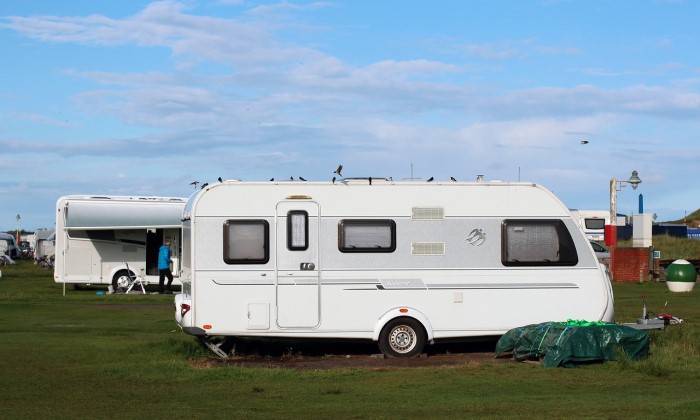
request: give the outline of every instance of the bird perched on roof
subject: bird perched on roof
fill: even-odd
[[[451,176],[450,178],[452,180],[450,181],[457,182],[457,179]]]
[[[372,177],[370,177],[368,178],[369,184],[370,185],[372,185]]]
[[[218,181],[221,182],[223,182],[222,177],[218,177]]]
[[[333,172],[336,174],[337,174],[337,175],[342,177],[341,170],[342,172],[343,167],[342,163],[341,165],[339,165],[337,169]]]
[[[581,143],[582,144],[587,144],[590,142],[586,140],[582,140]]]
[[[274,177],[270,179],[270,181],[274,181]]]
[[[434,179],[434,177],[430,177],[427,181],[428,182],[432,182]]]
[[[290,178],[290,181],[293,181],[294,179],[292,175]]]
[[[299,179],[300,180],[302,181],[306,181],[306,179],[300,176]]]
[[[198,183],[199,185],[199,181],[196,180],[192,182],[191,181],[190,185],[193,185],[196,190]]]
[[[205,184],[202,184],[201,188],[203,189],[209,185],[208,183],[203,183]]]
[[[336,177],[333,177],[332,179],[332,183],[335,183],[336,179]]]

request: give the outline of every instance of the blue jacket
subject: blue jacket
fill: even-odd
[[[159,250],[158,265],[158,269],[161,270],[165,269],[169,269],[172,262],[171,257],[171,253],[170,249],[166,245],[162,245]]]

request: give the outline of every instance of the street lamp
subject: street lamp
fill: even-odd
[[[636,189],[641,182],[642,182],[638,175],[637,171],[633,170],[630,178],[626,181],[617,181],[614,176],[610,181],[610,227],[609,231],[610,235],[610,269],[611,277],[614,281],[615,275],[614,270],[615,252],[617,245],[617,191],[621,191],[627,184],[631,184],[633,189]]]

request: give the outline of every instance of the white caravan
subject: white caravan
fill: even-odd
[[[418,355],[426,342],[457,337],[501,335],[515,327],[535,323],[573,319],[613,322],[613,295],[608,277],[570,211],[548,190],[533,183],[473,182],[397,182],[367,178],[328,182],[255,182],[223,181],[200,190],[188,200],[183,216],[182,267],[182,293],[175,296],[176,320],[184,332],[195,336],[221,357],[227,354],[223,346],[228,337],[247,336],[366,339],[377,341],[382,352],[388,356],[405,357]]]
[[[35,261],[39,261],[45,258],[51,257],[55,255],[55,230],[51,229],[42,229],[35,232],[33,236],[34,238],[34,257]]]
[[[575,219],[590,241],[603,241],[605,233],[605,226],[610,224],[610,210],[583,210],[571,209],[571,212]],[[624,226],[625,222],[624,217],[618,215],[617,220],[618,226],[620,225]]]
[[[56,212],[54,280],[58,283],[111,284],[115,291],[126,286],[127,264],[132,276],[144,274],[146,283],[158,283],[157,259],[159,249],[165,239],[170,239],[173,253],[173,273],[177,280],[179,272],[179,253],[181,233],[181,216],[186,202],[184,198],[110,196],[65,196],[58,199]]]

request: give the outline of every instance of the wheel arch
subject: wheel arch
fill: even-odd
[[[129,271],[133,275],[135,275],[134,271],[130,269],[128,270],[127,271],[127,266],[123,264],[120,264],[115,266],[111,269],[110,274],[108,278],[110,283],[112,282],[115,277],[118,273],[123,272]]]
[[[427,316],[420,311],[410,307],[397,307],[391,309],[383,314],[378,320],[375,325],[372,338],[373,341],[377,342],[385,325],[393,319],[406,317],[407,318],[413,318],[421,324],[426,334],[426,341],[432,343],[434,338],[432,326]]]

